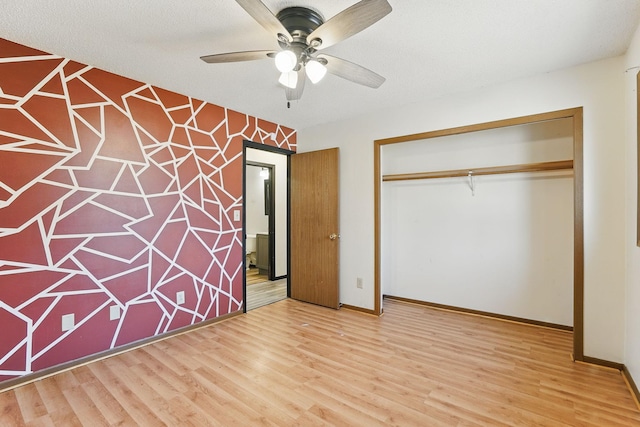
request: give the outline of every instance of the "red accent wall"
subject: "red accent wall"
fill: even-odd
[[[242,143],[244,139],[295,150],[297,137],[294,130],[21,45],[0,38],[0,382],[242,309],[242,221],[233,221],[233,210],[242,209]],[[62,331],[62,315],[74,314],[75,327],[68,331]],[[185,292],[185,305],[175,304],[177,291]],[[110,320],[111,306],[119,307],[120,319]]]

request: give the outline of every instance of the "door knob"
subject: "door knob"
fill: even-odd
[[[329,235],[330,240],[337,240],[335,239],[340,237],[340,236],[334,233]]]

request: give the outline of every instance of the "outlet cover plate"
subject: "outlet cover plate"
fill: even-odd
[[[110,306],[110,320],[116,320],[120,318],[120,307],[117,305],[112,305],[114,306]]]
[[[179,306],[180,305],[185,303],[185,292],[183,291],[178,291],[176,294],[176,302]]]
[[[75,325],[75,316],[72,312],[71,314],[66,314],[62,316],[62,320],[61,324],[62,330],[63,332],[68,331],[73,329]]]

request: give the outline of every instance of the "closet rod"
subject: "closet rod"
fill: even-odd
[[[546,171],[573,169],[573,160],[565,160],[563,161],[558,161],[513,165],[467,169],[426,172],[403,174],[383,175],[382,180],[387,181],[415,180],[422,179],[447,178],[452,177],[466,177],[470,175],[476,176],[483,175]]]

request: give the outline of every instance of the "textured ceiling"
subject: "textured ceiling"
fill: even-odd
[[[271,60],[224,64],[207,64],[198,59],[202,55],[232,51],[278,48],[275,40],[233,0],[191,0],[187,2],[172,0],[71,0],[46,2],[41,0],[2,0],[0,7],[0,37],[57,54],[113,72],[298,129],[386,108],[580,64],[624,54],[640,18],[640,2],[636,0],[388,0],[394,11],[365,31],[323,51],[364,66],[386,77],[387,81],[378,89],[360,86],[330,75],[317,85],[307,84],[302,98],[287,109],[284,91],[277,83],[278,73]],[[326,20],[356,2],[332,0],[262,0],[275,13],[288,6],[307,6],[321,12]]]

